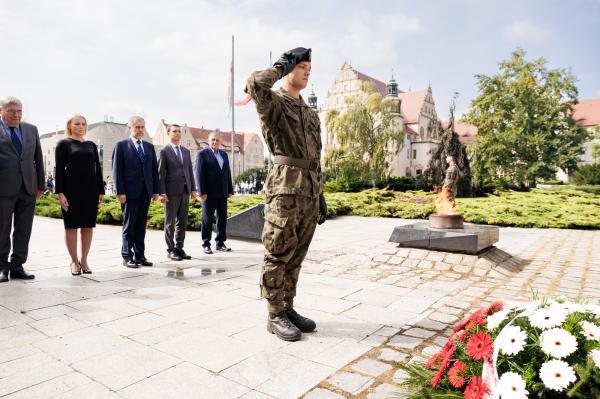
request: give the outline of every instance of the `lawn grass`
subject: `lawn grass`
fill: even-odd
[[[502,226],[551,228],[600,229],[600,195],[572,189],[552,190],[534,189],[528,192],[502,191],[482,197],[457,199],[457,206],[467,222]],[[346,215],[424,219],[433,211],[435,194],[421,191],[398,192],[386,190],[371,189],[356,193],[326,193],[328,208],[328,217]],[[120,205],[113,196],[106,196],[99,209],[97,223],[114,224],[122,224],[122,219]],[[234,196],[229,200],[228,211],[229,216],[260,203],[264,203],[264,196],[260,195]],[[47,195],[38,200],[36,211],[38,215],[60,218],[61,214],[58,200],[55,195]],[[148,227],[162,229],[164,225],[163,205],[158,202],[152,202],[149,213]],[[188,229],[199,230],[201,221],[201,203],[196,201],[191,203],[189,214]]]

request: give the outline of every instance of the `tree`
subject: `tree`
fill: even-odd
[[[476,141],[470,147],[475,180],[478,185],[504,180],[511,184],[532,187],[539,178],[553,178],[559,167],[567,172],[575,170],[582,145],[587,137],[587,132],[576,124],[572,117],[574,105],[577,101],[578,91],[574,83],[576,79],[570,72],[563,69],[549,70],[546,66],[546,61],[543,57],[532,61],[525,60],[526,52],[518,48],[509,60],[505,60],[500,63],[499,73],[492,76],[476,75],[479,88],[479,95],[472,103],[472,107],[465,120],[478,128]]]
[[[459,141],[459,136],[454,129],[454,124],[455,100],[458,93],[456,93],[450,107],[450,120],[447,128],[442,130],[440,137],[440,144],[432,155],[427,168],[424,172],[422,177],[426,186],[436,185],[441,186],[445,176],[445,172],[449,165],[446,161],[446,157],[449,155],[453,156],[461,173],[458,182],[458,196],[470,196],[472,192],[471,169],[465,146]]]
[[[235,181],[235,185],[243,182],[253,184],[259,192],[262,188],[265,180],[266,180],[267,172],[266,168],[257,167],[251,168],[247,170],[236,176]]]
[[[580,185],[600,185],[600,162],[596,162],[596,163],[584,165],[579,168],[573,175],[572,180],[575,184]]]
[[[404,135],[398,123],[398,118],[393,109],[397,109],[398,99],[388,97],[382,98],[381,94],[374,92],[371,83],[361,83],[360,91],[354,96],[345,97],[346,109],[342,111],[333,108],[326,113],[325,123],[331,140],[338,140],[343,158],[332,154],[332,167],[336,166],[336,160],[352,160],[366,163],[369,178],[374,188],[377,181],[387,176],[389,172],[389,159],[399,151],[404,139]]]

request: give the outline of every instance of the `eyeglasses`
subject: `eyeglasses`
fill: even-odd
[[[9,114],[15,115],[18,114],[22,114],[22,110],[15,110],[10,109],[2,111],[5,112]]]

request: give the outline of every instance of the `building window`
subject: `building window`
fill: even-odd
[[[415,149],[413,149],[413,159],[416,159],[417,157],[417,150]]]
[[[422,173],[422,169],[417,169],[416,171],[416,175],[421,175]]]

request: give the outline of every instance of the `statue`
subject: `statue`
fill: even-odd
[[[460,172],[455,159],[451,154],[446,157],[446,161],[449,165],[445,173],[445,176],[442,188],[442,191],[447,191],[446,195],[445,193],[446,198],[454,204],[458,189],[458,183],[460,175]]]

